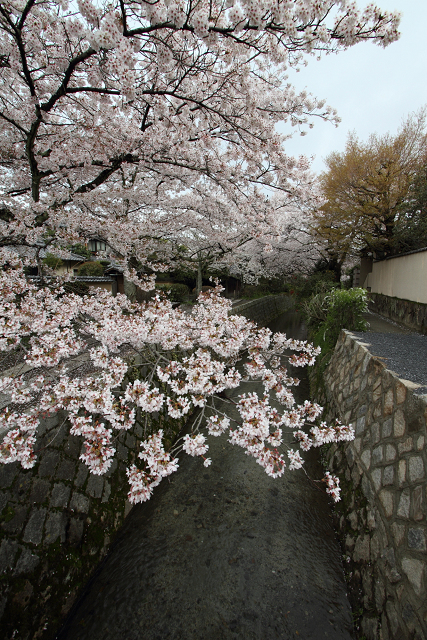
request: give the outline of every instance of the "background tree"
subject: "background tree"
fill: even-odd
[[[409,117],[395,136],[389,134],[382,136],[373,134],[366,143],[360,142],[354,134],[350,133],[344,153],[331,153],[326,160],[328,170],[320,176],[320,188],[326,202],[314,213],[314,232],[327,243],[328,258],[341,266],[350,252],[365,255],[369,252],[379,258],[392,254],[396,249],[395,236],[396,226],[402,222],[402,213],[407,205],[409,192],[425,158],[426,140],[426,109]]]
[[[427,247],[427,162],[421,166],[409,188],[407,199],[402,205],[402,209],[394,229],[394,246],[396,252],[401,253]]]
[[[344,2],[272,2],[265,0],[238,2],[173,0],[97,2],[78,0],[77,6],[51,0],[8,1],[0,3],[0,27],[2,46],[0,85],[0,118],[3,210],[7,211],[7,226],[0,231],[0,245],[34,244],[40,236],[40,225],[45,224],[58,244],[76,242],[88,226],[101,225],[121,239],[121,253],[139,251],[141,261],[146,258],[148,233],[127,204],[128,200],[148,203],[153,211],[160,209],[166,192],[192,190],[199,177],[240,198],[239,212],[251,214],[253,203],[247,192],[249,185],[260,185],[292,199],[304,193],[308,163],[287,157],[283,147],[284,137],[276,134],[276,123],[286,121],[301,130],[315,116],[337,122],[335,111],[305,92],[297,94],[286,80],[287,65],[299,66],[305,54],[342,49],[369,38],[385,46],[398,37],[399,16],[370,5],[364,12]],[[105,205],[113,200],[117,203],[113,212]]]

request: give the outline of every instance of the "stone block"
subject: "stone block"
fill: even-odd
[[[78,487],[76,488],[81,488],[84,484],[89,473],[88,467],[84,464],[80,463],[78,467],[78,469],[76,477],[74,481],[74,486]]]
[[[394,404],[393,399],[393,389],[389,388],[385,393],[383,397],[383,416],[386,417],[390,416],[393,412],[393,408]]]
[[[24,548],[19,558],[14,571],[14,575],[18,576],[23,574],[32,572],[40,562],[40,557],[36,554],[32,553],[30,549]]]
[[[410,583],[417,595],[420,595],[422,591],[424,568],[425,564],[421,561],[413,558],[405,557],[402,560],[402,568],[408,578]]]
[[[409,528],[408,533],[408,548],[413,549],[420,551],[426,551],[426,544],[425,533],[424,529],[420,528]]]
[[[356,422],[355,431],[356,435],[360,435],[364,432],[365,428],[366,420],[365,416],[362,416],[358,418]]]
[[[393,429],[395,437],[401,437],[404,435],[406,427],[406,423],[404,414],[402,410],[398,409],[395,413],[393,419]]]
[[[102,477],[91,474],[88,480],[86,489],[86,493],[95,498],[99,498],[102,496],[104,484],[104,480]]]
[[[413,491],[412,496],[412,500],[413,518],[415,521],[419,521],[423,520],[425,513],[423,502],[423,486],[417,486]]]
[[[37,545],[41,543],[43,535],[43,528],[47,512],[43,507],[42,509],[36,509],[32,511],[24,532],[23,541],[27,543],[31,543]]]
[[[18,464],[10,463],[12,464],[2,464],[0,467],[0,489],[5,489],[10,487],[15,479],[17,475],[19,467]]]
[[[375,447],[372,452],[372,465],[375,466],[382,462],[384,454],[384,450],[382,445],[378,445],[380,446]]]
[[[56,478],[66,480],[71,482],[74,477],[76,469],[76,462],[72,460],[68,459],[63,459],[60,463],[55,476]]]
[[[2,523],[2,529],[7,532],[13,534],[19,534],[23,530],[25,523],[27,519],[28,511],[28,507],[24,505],[18,505],[14,503],[9,503],[9,507],[10,507],[13,513],[13,517],[9,520]]]
[[[60,460],[60,455],[57,450],[51,449],[46,452],[42,458],[39,466],[38,473],[40,477],[50,477],[54,476],[55,471],[58,464]]]
[[[347,552],[350,553],[353,551],[355,545],[355,541],[353,537],[349,535],[347,535],[345,539],[345,547]]]
[[[420,480],[424,478],[424,465],[423,460],[421,456],[411,456],[409,459],[409,478],[411,482],[416,482],[414,481]]]
[[[407,390],[404,384],[399,381],[397,381],[395,389],[396,402],[398,405],[403,403],[405,401],[406,397]]]
[[[22,504],[23,503],[28,503],[28,499],[27,496],[29,495],[32,485],[32,473],[23,471],[21,467],[20,471],[21,471],[12,487],[12,493],[11,497]]]
[[[1,574],[14,567],[15,559],[19,549],[19,546],[17,542],[13,540],[4,539],[1,543],[0,550],[0,574]]]
[[[399,501],[397,512],[397,516],[402,518],[409,519],[410,509],[410,497],[409,490],[404,490],[401,495]]]
[[[391,526],[392,531],[396,547],[400,546],[403,542],[405,537],[405,529],[406,529],[405,525],[399,524],[397,522],[393,522]]]
[[[394,505],[394,497],[392,492],[388,490],[382,490],[379,494],[380,500],[385,512],[386,517],[389,518],[393,515]]]
[[[50,489],[50,483],[48,480],[44,480],[37,477],[35,481],[34,481],[30,496],[29,498],[31,503],[43,503],[46,499],[49,493]]]
[[[425,445],[425,438],[422,434],[422,436],[419,436],[416,441],[416,448],[418,451],[422,451],[424,449]]]
[[[389,418],[383,422],[382,429],[382,438],[386,438],[392,435],[392,420],[393,419]]]
[[[371,451],[370,449],[366,449],[362,452],[361,456],[361,460],[365,467],[368,469],[370,468],[371,460]]]
[[[378,424],[379,423],[375,423],[373,424],[372,424],[370,429],[371,433],[371,441],[373,445],[377,444],[380,440],[380,428]]]
[[[387,444],[385,448],[385,460],[386,462],[390,462],[395,460],[397,454],[395,446],[391,444]]]
[[[117,451],[117,456],[119,460],[123,461],[127,461],[128,459],[129,452],[127,448],[122,444],[118,442],[116,447]]]
[[[61,483],[58,483],[54,485],[50,502],[50,507],[55,508],[64,508],[67,506],[70,496],[71,488]]]
[[[52,544],[59,538],[62,543],[65,542],[66,537],[67,515],[63,512],[49,512],[47,520],[45,526],[45,531],[44,544]]]
[[[371,476],[376,491],[378,492],[381,487],[382,483],[382,472],[381,468],[377,468],[372,471]]]
[[[401,488],[406,481],[406,460],[399,460],[398,467],[398,479],[399,485]]]
[[[134,449],[136,445],[136,438],[132,435],[133,434],[127,433],[125,441],[126,446],[130,449]]]
[[[358,520],[357,513],[356,511],[352,511],[347,517],[348,520],[352,529],[355,531],[357,531],[358,527]]]
[[[71,499],[70,506],[71,511],[74,511],[78,513],[87,514],[89,510],[90,502],[88,498],[80,493],[74,492]]]
[[[69,457],[77,460],[79,456],[82,442],[80,437],[70,435],[67,440],[64,446],[64,453],[68,455]]]
[[[388,466],[383,469],[383,478],[382,482],[384,486],[389,486],[393,484],[394,482],[394,467],[391,465]]]
[[[345,451],[346,456],[349,467],[352,467],[354,463],[354,452],[352,446],[348,446]]]
[[[369,562],[370,558],[370,539],[369,535],[365,534],[358,537],[355,544],[355,548],[353,554],[353,560],[356,562]]]

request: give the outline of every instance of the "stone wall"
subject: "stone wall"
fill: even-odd
[[[365,345],[349,332],[342,331],[324,378],[323,398],[319,398],[327,408],[326,415],[328,421],[336,417],[355,426],[356,437],[353,442],[339,445],[331,445],[327,453],[327,465],[340,477],[342,488],[342,502],[338,503],[336,513],[342,542],[353,607],[358,616],[361,636],[371,640],[422,640],[427,637],[426,562],[426,483],[427,454],[425,449],[427,410],[427,396],[417,395],[417,385],[399,378],[389,371],[379,359],[371,355]]]
[[[422,333],[427,334],[427,304],[419,303],[409,300],[392,297],[376,293],[369,293],[369,308],[373,311],[382,315],[409,328]]]
[[[289,295],[272,295],[261,298],[252,300],[243,300],[233,306],[232,313],[242,315],[251,320],[255,321],[257,324],[264,325],[286,311],[294,308],[294,300]]]
[[[138,426],[131,432],[121,434],[115,444],[117,451],[113,464],[106,476],[96,476],[88,473],[88,467],[79,461],[83,439],[70,435],[63,415],[58,415],[45,421],[37,445],[40,449],[36,466],[29,470],[24,470],[16,463],[0,466],[0,626],[2,639],[17,638],[23,640],[52,638],[75,600],[78,593],[109,548],[116,532],[122,524],[131,507],[127,499],[128,485],[125,470],[134,458],[136,438],[142,435]]]

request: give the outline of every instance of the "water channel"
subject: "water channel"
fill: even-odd
[[[341,564],[339,547],[334,534],[329,502],[325,494],[301,471],[287,472],[282,479],[273,480],[241,450],[228,444],[225,438],[210,438],[212,466],[204,468],[200,460],[181,455],[179,471],[157,488],[151,501],[132,510],[111,552],[89,584],[62,631],[56,636],[59,640],[264,640],[300,638],[306,640],[351,640],[351,616]],[[304,327],[295,312],[287,312],[269,325],[273,331],[283,331],[296,338],[304,338]],[[308,459],[307,470],[311,477],[321,478],[322,474],[316,455]],[[303,379],[298,389],[298,403],[308,397],[307,379]]]

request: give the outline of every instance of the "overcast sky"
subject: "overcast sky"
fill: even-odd
[[[300,91],[304,88],[317,97],[325,99],[328,104],[337,109],[342,121],[338,128],[316,119],[315,125],[304,138],[297,134],[285,145],[288,155],[301,155],[316,156],[311,168],[317,173],[325,169],[323,160],[331,151],[343,151],[349,130],[355,130],[360,140],[366,140],[370,133],[396,133],[403,119],[427,104],[427,0],[376,0],[376,5],[385,10],[396,10],[402,13],[400,28],[402,38],[384,49],[369,42],[359,44],[336,55],[324,56],[321,61],[310,59],[307,67],[288,77]],[[358,7],[364,7],[368,2],[364,0],[357,0]]]

